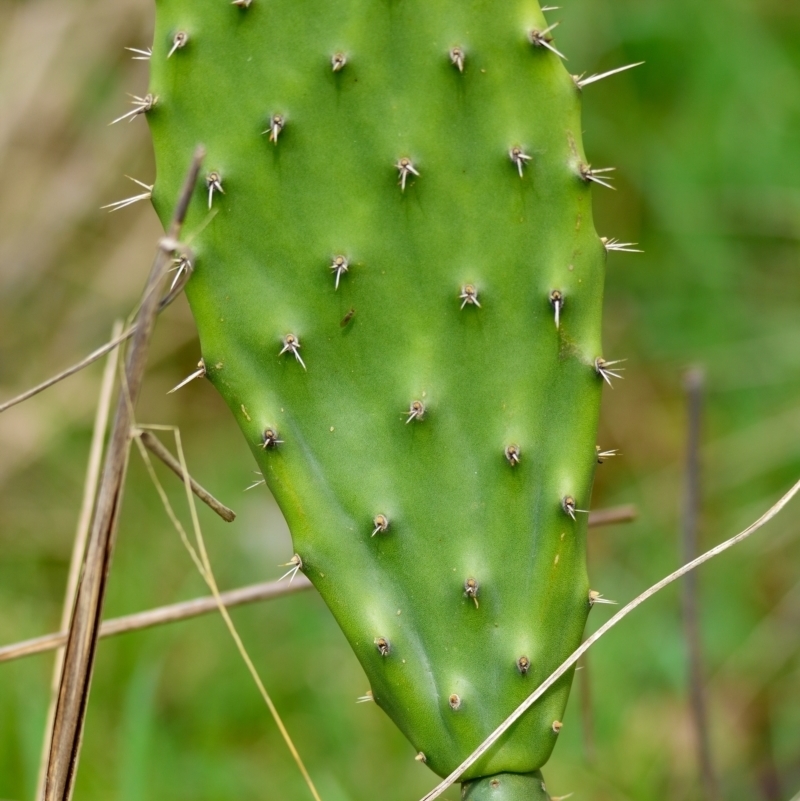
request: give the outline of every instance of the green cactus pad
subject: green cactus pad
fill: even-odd
[[[193,273],[186,289],[198,327],[207,376],[229,404],[289,524],[300,566],[327,602],[369,677],[374,698],[441,776],[460,763],[580,642],[589,608],[585,555],[586,518],[595,464],[595,441],[603,377],[598,370],[605,249],[592,224],[590,178],[581,144],[580,91],[554,52],[544,16],[534,0],[305,0],[301,9],[296,0],[159,0],[150,90],[159,100],[148,113],[159,168],[153,202],[166,220],[192,151],[200,142],[207,148],[206,179],[198,186],[189,217]],[[550,757],[569,692],[571,673],[550,690],[465,777],[534,772]]]
[[[464,784],[461,801],[550,801],[551,798],[547,791],[542,775],[539,771],[528,774],[502,774],[486,777]]]

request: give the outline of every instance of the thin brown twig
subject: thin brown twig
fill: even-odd
[[[187,501],[190,511],[195,538],[205,571],[206,581],[216,601],[221,616],[266,705],[309,790],[315,801],[321,801],[318,791],[297,749],[240,636],[221,597],[208,555],[190,485],[190,478],[181,440],[180,429],[174,428],[174,434],[182,471]]]
[[[212,596],[206,596],[103,621],[97,639],[105,638],[189,619],[218,611],[217,600]],[[293,582],[275,581],[251,585],[220,593],[220,599],[227,608],[283,597],[311,589],[313,585],[303,576],[297,576]],[[67,637],[66,631],[49,634],[0,648],[0,663],[57,649],[65,644]]]
[[[622,506],[614,507],[592,511],[590,512],[588,522],[589,527],[599,527],[616,524],[631,522],[637,519],[639,513],[635,505],[624,505]]]
[[[150,339],[160,303],[156,288],[161,286],[166,273],[167,264],[178,245],[178,240],[205,153],[199,148],[194,156],[180,195],[166,238],[161,240],[143,295],[125,371],[123,388],[118,401],[102,475],[83,571],[69,628],[65,656],[52,732],[52,739],[45,784],[44,801],[70,801],[77,767],[103,605],[117,527],[129,454],[132,413],[141,388]]]
[[[136,327],[132,326],[97,349],[80,361],[63,371],[52,376],[38,385],[0,404],[0,413],[34,396],[85,368],[89,366],[116,348],[135,334]]]
[[[190,483],[190,479],[181,440],[180,430],[173,426],[159,426],[160,430],[168,430],[173,433],[181,467],[187,502],[190,510],[196,548],[189,542],[184,528],[174,511],[170,502],[153,468],[148,454],[142,442],[137,438],[136,443],[145,461],[149,473],[167,514],[174,526],[202,577],[211,591],[218,610],[237,648],[283,739],[306,783],[315,801],[321,801],[319,794],[304,763],[239,634],[221,597],[207,552]]]
[[[180,463],[161,442],[157,437],[147,430],[139,430],[137,434],[146,448],[158,458],[183,481],[183,476]],[[193,493],[226,522],[233,522],[237,514],[219,501],[199,484],[196,480],[190,477],[190,485]]]
[[[0,404],[0,414],[16,405],[25,401],[89,366],[131,338],[137,332],[135,323],[78,362],[26,391]],[[186,275],[160,299],[158,313],[164,310],[181,292],[189,276]]]
[[[66,631],[74,604],[95,503],[105,438],[110,411],[118,360],[119,350],[110,351],[102,377],[85,479],[83,497],[73,545],[61,617],[60,630]],[[47,762],[50,750],[52,729],[64,656],[64,650],[60,647],[56,654],[51,681],[51,695],[46,722],[35,798],[40,799],[43,793]],[[123,326],[122,321],[117,321],[112,330],[112,341],[119,336]]]
[[[198,553],[190,541],[182,524],[174,511],[167,495],[155,471],[152,460],[138,436],[134,441],[139,451],[149,476],[157,492],[171,523],[178,533],[183,544],[204,581],[206,581],[205,569]]]
[[[423,797],[420,801],[432,801],[437,798],[459,779],[461,775],[480,759],[527,710],[562,676],[568,671],[589,648],[635,609],[662,589],[701,565],[710,560],[744,540],[771,520],[800,492],[800,480],[798,480],[787,493],[756,521],[738,534],[726,540],[657,582],[626,605],[603,625],[580,646],[526,699],[450,774],[432,790]]]
[[[704,689],[702,647],[698,616],[698,594],[697,573],[691,573],[685,579],[682,596],[683,606],[684,628],[687,650],[691,713],[695,731],[696,756],[706,799],[712,801],[719,799],[719,789],[712,761],[706,699]],[[684,380],[687,403],[687,442],[682,537],[682,562],[687,562],[695,558],[698,550],[698,525],[701,509],[701,497],[700,454],[704,377],[701,368],[693,368],[686,373]]]

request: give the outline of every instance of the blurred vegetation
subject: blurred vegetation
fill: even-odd
[[[678,565],[681,481],[686,419],[680,378],[688,364],[704,364],[709,380],[705,423],[703,544],[708,546],[734,533],[761,513],[800,473],[800,5],[782,0],[567,0],[557,38],[571,70],[592,72],[643,59],[647,65],[586,88],[584,128],[591,162],[619,167],[616,192],[596,191],[598,232],[642,244],[647,255],[612,254],[608,260],[606,355],[628,359],[626,377],[604,399],[601,443],[624,454],[600,470],[593,508],[631,501],[641,509],[638,523],[591,533],[590,571],[594,588],[624,602]],[[148,182],[154,173],[145,121],[106,126],[146,84],[147,62],[131,61],[123,47],[150,43],[152,0],[0,0],[0,399],[7,398],[83,355],[107,337],[114,319],[134,306],[160,230],[147,202],[108,216],[98,207],[134,192],[124,173]],[[102,642],[99,649],[76,796],[80,800],[305,799],[309,796],[219,618],[211,616]],[[714,758],[726,800],[788,801],[800,788],[800,529],[797,504],[746,544],[702,569],[700,588]],[[593,801],[702,799],[690,718],[678,588],[671,588],[634,614],[590,654],[594,747],[587,749],[577,681],[559,746],[545,771],[551,791]],[[413,760],[413,750],[374,705],[353,703],[368,688],[358,665],[320,600],[310,593],[234,611],[234,618],[326,801],[415,799],[432,784],[432,774]],[[0,417],[0,644],[57,629],[101,371],[98,365]],[[164,392],[194,368],[199,354],[193,324],[182,299],[159,322],[138,419],[181,426],[192,472],[240,515],[231,526],[200,510],[205,533],[222,588],[275,578],[290,552],[285,523],[263,487],[243,494],[252,477],[252,460],[221,400],[201,381],[170,397]],[[134,452],[105,615],[114,616],[204,594],[205,589],[166,518]],[[46,655],[0,665],[0,798],[21,801],[34,793],[53,656]],[[175,506],[182,508],[182,488],[165,475]],[[594,627],[610,613],[604,606],[591,615]]]

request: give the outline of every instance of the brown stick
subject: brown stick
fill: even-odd
[[[117,368],[119,351],[115,349],[110,351],[103,373],[84,486],[84,493],[73,545],[60,625],[62,631],[67,629],[74,604],[96,497],[104,444]],[[51,682],[51,696],[45,729],[35,798],[40,799],[43,793],[47,764],[51,743],[52,729],[64,657],[64,649],[59,649],[56,654]],[[123,326],[122,321],[117,321],[112,331],[112,342],[119,336]]]
[[[183,481],[184,476],[181,464],[154,434],[148,431],[138,431],[137,434],[147,449],[157,457]],[[227,522],[233,522],[237,515],[213,496],[191,477],[189,477],[190,485],[193,493],[223,519]]]
[[[218,611],[217,603],[213,596],[206,596],[104,621],[99,630],[98,639],[114,636],[196,617]],[[276,581],[252,585],[221,593],[222,604],[227,608],[286,596],[310,589],[313,585],[304,576],[298,575],[293,582]],[[66,632],[48,634],[43,636],[0,648],[0,663],[10,661],[56,649],[64,645],[67,639]]]
[[[720,797],[711,754],[707,707],[704,689],[702,647],[698,618],[697,585],[697,573],[691,573],[685,577],[682,595],[685,639],[687,644],[688,672],[692,719],[694,724],[697,759],[706,799],[716,801]],[[687,402],[688,422],[681,561],[685,563],[694,559],[697,553],[697,533],[701,504],[700,451],[704,376],[701,369],[695,368],[686,373],[684,380]]]
[[[167,234],[161,242],[144,291],[125,371],[123,389],[119,398],[103,470],[95,513],[73,614],[70,624],[55,716],[43,801],[70,801],[75,779],[108,574],[110,568],[128,461],[132,415],[141,388],[150,339],[159,305],[159,289],[165,276],[167,264],[175,250],[191,197],[196,184],[204,152],[199,148],[194,156]]]
[[[588,522],[589,527],[599,527],[621,523],[633,522],[638,516],[638,511],[636,507],[632,505],[624,505],[605,509],[590,511]]]

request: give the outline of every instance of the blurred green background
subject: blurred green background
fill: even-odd
[[[689,364],[705,365],[708,387],[703,449],[704,497],[701,541],[709,547],[757,518],[800,473],[800,3],[782,0],[565,0],[557,41],[572,71],[598,71],[642,59],[647,65],[584,90],[586,151],[594,164],[618,166],[618,192],[595,192],[598,232],[643,245],[646,255],[612,254],[609,259],[605,340],[609,358],[628,358],[626,378],[604,397],[601,443],[624,454],[600,470],[592,508],[632,502],[640,508],[638,522],[590,533],[590,571],[595,589],[624,602],[678,565],[681,485],[686,419],[681,377]],[[134,193],[126,174],[148,182],[154,174],[145,121],[107,126],[147,84],[147,67],[122,49],[150,43],[152,0],[0,0],[0,401],[71,363],[107,338],[113,319],[131,310],[149,267],[160,226],[147,202],[110,215],[98,206]],[[76,793],[78,801],[305,799],[310,798],[218,615],[101,642]],[[699,578],[713,756],[725,799],[790,801],[800,787],[800,507],[796,504],[747,543],[702,569]],[[577,682],[558,747],[545,772],[551,792],[594,801],[703,798],[690,717],[678,587],[672,587],[638,611],[592,651],[584,682]],[[354,703],[368,685],[320,599],[310,593],[235,610],[234,618],[326,801],[412,801],[433,785],[433,777],[375,705]],[[0,645],[57,629],[101,371],[99,364],[0,417]],[[164,392],[193,369],[199,356],[194,325],[182,298],[159,321],[138,419],[181,426],[192,473],[240,514],[229,526],[201,508],[201,520],[222,588],[276,578],[291,551],[283,519],[263,487],[242,492],[253,479],[251,457],[220,398],[201,380],[170,397]],[[204,594],[205,588],[166,518],[134,452],[106,611],[109,617]],[[34,793],[53,656],[45,655],[0,665],[0,798],[21,801]],[[184,511],[179,482],[163,476],[174,502]],[[599,606],[589,624],[596,628],[612,611]]]

